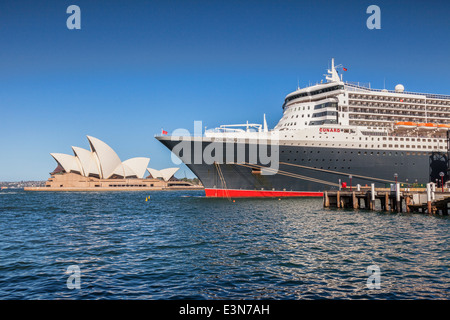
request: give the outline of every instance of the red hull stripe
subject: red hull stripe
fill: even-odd
[[[304,191],[306,192],[296,191],[276,191],[254,190],[244,190],[226,189],[228,190],[222,189],[205,189],[206,197],[229,197],[233,198],[244,197],[322,197],[324,192],[310,192]]]

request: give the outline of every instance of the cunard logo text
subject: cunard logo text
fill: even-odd
[[[320,127],[319,132],[340,132],[340,129],[338,128],[321,128]]]

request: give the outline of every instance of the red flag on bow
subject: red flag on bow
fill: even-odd
[[[347,68],[343,68],[343,71],[347,71]]]
[[[167,131],[163,130],[162,129],[162,134],[165,135],[169,134],[168,133]]]

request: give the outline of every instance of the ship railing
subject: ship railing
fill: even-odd
[[[263,125],[259,124],[245,123],[247,124],[222,125],[219,127],[215,127],[217,128],[207,130],[208,133],[220,133],[235,132],[233,133],[239,132],[243,132],[256,131],[261,132],[262,130],[262,126]]]
[[[232,133],[239,132],[244,132],[246,131],[242,129],[232,128],[224,128],[216,127],[218,128],[210,129],[206,130],[206,133],[225,133],[234,132]]]
[[[350,88],[358,89],[366,91],[379,92],[399,93],[401,92],[397,92],[394,90],[380,89],[375,89],[370,87],[370,83],[367,87],[362,83],[347,82],[346,80],[345,85],[351,90]],[[404,91],[400,93],[402,94],[417,95],[425,96],[426,98],[433,99],[441,99],[450,100],[450,95],[434,94],[424,93],[412,92]]]

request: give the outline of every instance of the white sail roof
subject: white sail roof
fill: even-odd
[[[50,153],[65,172],[75,172],[79,173],[83,176],[88,177],[91,175],[97,176],[103,179],[109,179],[114,175],[125,178],[144,178],[144,177],[150,158],[140,157],[132,158],[122,162],[114,150],[109,145],[98,139],[87,135],[91,150],[89,150],[78,147],[72,147],[75,156],[65,154],[55,153]]]
[[[145,172],[146,174],[146,169],[149,163],[150,159],[151,158],[137,157],[136,158],[132,158],[127,160],[123,162],[123,165],[125,165],[131,169],[135,174],[138,178],[144,178]]]
[[[147,170],[153,178],[161,178],[165,181],[167,181],[180,169],[178,168],[168,168],[160,170],[158,170],[151,168],[147,168]]]
[[[98,160],[96,157],[95,153],[92,152],[88,150],[78,147],[72,147],[73,151],[75,155],[79,160],[81,164],[83,170],[82,175],[87,177],[91,174],[98,175],[100,176],[99,165]]]
[[[102,141],[96,138],[89,136],[87,136],[93,152],[95,152],[98,158],[100,166],[100,177],[104,179],[108,179],[113,175],[116,168],[120,166],[122,162],[114,150],[108,145]]]
[[[120,176],[124,178],[131,177],[137,177],[136,173],[130,168],[122,163],[114,170],[113,174]]]
[[[78,172],[82,173],[82,168],[78,158],[72,155],[65,154],[59,153],[52,153],[50,154],[57,162],[67,173],[74,172]]]

